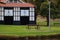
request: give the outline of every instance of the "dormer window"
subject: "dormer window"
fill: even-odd
[[[21,0],[6,0],[7,3],[26,3]]]
[[[9,2],[15,3],[19,2],[19,0],[9,0]]]
[[[2,3],[26,3],[24,1],[20,0],[4,0],[0,1]]]

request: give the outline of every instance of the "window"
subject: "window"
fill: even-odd
[[[20,16],[20,12],[14,12],[14,16]]]
[[[5,10],[5,16],[8,16],[8,10]]]
[[[9,2],[18,3],[20,1],[18,0],[9,0]]]
[[[29,16],[29,10],[21,10],[21,16]]]
[[[9,9],[6,9],[5,12],[5,16],[13,16],[13,10]]]
[[[35,16],[34,12],[30,12],[30,16],[32,17]]]
[[[34,21],[34,17],[30,17],[30,21]]]
[[[20,21],[20,17],[14,17],[14,21]]]
[[[2,12],[0,12],[0,16],[2,16]]]
[[[3,21],[4,20],[3,16],[4,18],[3,13],[3,7],[0,7],[0,21]]]
[[[30,11],[34,11],[34,8],[30,8]]]
[[[20,8],[16,7],[14,9],[14,21],[20,21]]]
[[[1,22],[1,18],[0,16],[0,20]]]
[[[35,17],[34,8],[30,8],[30,16],[29,20],[32,21],[36,20],[35,19]]]
[[[1,20],[4,20],[4,17],[1,17]]]

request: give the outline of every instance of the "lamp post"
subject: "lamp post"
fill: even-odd
[[[50,2],[51,4],[50,0],[48,0],[49,8],[49,23],[48,28],[49,26],[49,32],[50,30]]]

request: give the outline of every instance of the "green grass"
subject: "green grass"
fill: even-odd
[[[48,31],[49,30],[47,26],[39,26],[40,28],[38,30],[37,29],[34,29],[34,27],[33,26],[31,27],[32,29],[27,29],[27,25],[0,25],[0,35],[11,35],[11,36],[15,36],[16,35],[16,36],[37,36],[40,35],[41,36],[41,35],[54,35],[54,34],[60,34],[60,27],[59,26],[51,26],[51,28],[50,28],[50,32]],[[33,28],[32,27],[33,27]]]

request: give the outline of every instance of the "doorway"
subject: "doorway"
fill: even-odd
[[[13,9],[8,8],[4,10],[5,14],[4,15],[4,24],[8,24],[9,25],[13,24]]]
[[[4,24],[8,24],[9,25],[13,24],[13,16],[4,16]]]
[[[29,17],[27,16],[21,16],[20,19],[21,25],[25,25],[29,24]]]
[[[21,14],[20,19],[21,25],[25,25],[29,24],[29,10],[27,9],[21,9]]]

